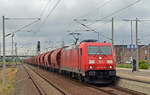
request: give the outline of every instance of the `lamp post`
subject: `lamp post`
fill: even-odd
[[[138,40],[138,19],[136,17],[136,44],[137,48],[136,53],[136,62],[137,60],[136,64],[137,62],[136,66],[136,69],[138,72],[139,68],[139,53]]]

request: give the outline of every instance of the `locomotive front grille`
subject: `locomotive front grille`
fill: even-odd
[[[105,76],[103,77],[108,76],[115,76],[116,75],[116,71],[114,70],[107,71],[105,70],[90,70],[85,74],[88,76]]]

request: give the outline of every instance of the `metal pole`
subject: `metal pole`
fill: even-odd
[[[114,18],[112,18],[112,45],[114,45]]]
[[[12,33],[12,62],[14,57],[13,56],[13,49],[14,37],[14,33]]]
[[[132,24],[132,19],[131,22],[131,60],[133,60],[133,47],[132,49],[133,45],[133,37]]]
[[[150,59],[149,56],[150,52],[149,51],[150,51],[149,46],[150,44],[148,44],[148,63],[150,62],[149,59]]]
[[[149,64],[149,45],[148,43],[147,50],[147,61]]]
[[[5,86],[6,72],[6,67],[5,54],[5,17],[3,15],[2,19],[3,31],[3,62],[2,75],[2,85]]]
[[[139,60],[139,51],[138,47],[139,49],[138,44],[138,19],[136,17],[136,44],[137,48],[136,53],[136,69],[138,72],[139,68],[139,64],[138,66]]]
[[[15,61],[17,65],[17,43],[15,43],[15,54],[16,56]]]
[[[64,41],[62,41],[62,46],[61,46],[63,49],[64,45]]]
[[[123,50],[122,57],[122,61],[124,64],[125,57],[125,53],[124,42],[126,41],[122,40]]]
[[[1,41],[0,43],[0,62],[2,57],[1,52]]]
[[[148,64],[150,61],[150,44],[148,44]]]
[[[132,25],[132,19],[131,21],[131,45],[133,45],[133,36]]]
[[[116,61],[116,55],[114,43],[114,18],[112,16],[112,46],[113,48],[115,61]]]

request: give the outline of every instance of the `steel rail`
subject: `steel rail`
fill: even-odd
[[[60,88],[58,87],[54,84],[48,79],[44,77],[39,73],[35,71],[30,67],[28,65],[28,69],[29,68],[39,76],[52,86],[56,89],[61,93],[63,94],[61,95],[69,95],[67,93]]]
[[[114,91],[118,91],[133,95],[146,95],[146,94],[139,92],[135,91],[125,88],[119,87],[114,85],[113,87],[112,85],[105,88],[110,88],[114,90]],[[85,83],[81,82],[83,85],[87,85],[85,86],[90,87],[102,92],[103,92],[110,95],[118,95],[118,93],[112,92],[110,90],[98,87],[94,85],[89,84],[84,82]],[[38,73],[35,71],[29,66],[27,66],[40,76],[43,77],[43,76]],[[50,83],[53,87],[53,83],[51,82],[47,79],[44,77],[44,81],[45,80],[49,82],[50,82]],[[71,79],[71,80],[76,82],[80,82],[81,81],[77,80]],[[65,94],[63,95],[67,95],[68,94],[64,93],[64,90],[63,92],[60,88],[60,92],[61,91]],[[59,88],[54,85],[54,88],[55,86],[57,90],[57,87],[59,90]]]
[[[33,79],[32,77],[26,68],[23,66],[25,70],[25,71],[28,75],[31,80],[38,91],[40,95],[46,95],[44,93],[36,83]]]

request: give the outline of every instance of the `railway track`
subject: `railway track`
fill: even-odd
[[[150,84],[147,80],[145,81],[146,80],[141,81],[140,79],[140,81],[138,80],[126,78],[119,78],[120,81],[119,81],[118,85],[122,87],[127,88],[129,87],[130,89],[135,90],[139,92],[143,92],[149,95],[150,95],[149,90],[150,92],[149,88],[150,90],[149,84],[150,86]],[[144,79],[144,78],[143,77],[143,79]]]
[[[131,90],[119,87],[114,86],[114,87],[109,86],[105,87],[98,87],[92,86],[92,88],[94,88],[103,92],[107,93],[109,95],[146,95],[146,94],[138,92]]]
[[[48,93],[46,92],[44,92],[43,87],[42,89],[40,85],[39,87],[39,84],[35,82],[35,80],[31,74],[30,75],[29,69],[30,68],[30,70],[31,70],[37,75],[50,85],[57,90],[60,94],[61,95],[69,95],[67,93],[58,87],[49,80],[38,73],[31,69],[30,67],[24,66],[22,67],[24,67],[26,71],[29,76],[29,78],[30,78],[37,89],[40,95],[51,95],[53,94],[51,93],[46,94]],[[27,70],[27,68],[28,68],[28,69]],[[57,95],[57,94],[56,93],[56,95]]]
[[[76,85],[80,86],[83,85],[87,87],[87,89],[91,90],[96,89],[93,91],[95,91],[99,92],[97,91],[105,93],[107,95],[147,95],[145,94],[131,90],[120,87],[114,86],[106,86],[102,87],[101,85],[101,87],[93,85],[92,85],[85,83],[79,83],[79,81],[71,79],[71,80],[75,82],[75,86]],[[42,77],[44,78],[46,77],[44,77],[35,71],[34,68],[33,69],[30,65],[29,67],[33,70],[34,70],[34,72],[38,74]],[[45,80],[50,81],[48,79]]]
[[[93,88],[97,90],[105,93],[109,95],[148,95],[140,92],[134,91],[126,88],[118,87],[120,86],[110,85],[105,86],[107,85],[95,85],[84,83],[82,84],[87,85],[85,86],[89,87],[89,89]],[[76,81],[75,79],[74,81]]]
[[[25,71],[28,75],[32,82],[36,88],[40,95],[45,95],[38,85],[34,80],[26,68],[23,66],[25,70]]]

